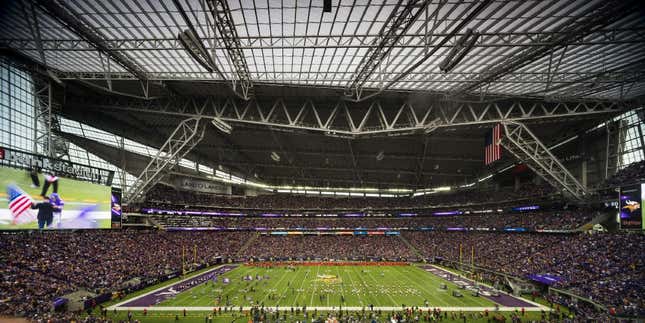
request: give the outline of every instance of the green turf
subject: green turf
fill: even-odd
[[[230,305],[239,306],[264,305],[269,307],[276,306],[307,306],[311,307],[366,306],[371,304],[377,307],[424,306],[426,299],[431,307],[471,307],[494,306],[493,302],[485,298],[472,296],[466,291],[462,291],[463,297],[459,298],[451,296],[451,291],[458,287],[415,266],[296,266],[293,272],[284,267],[264,268],[242,266],[222,276],[216,284],[211,282],[197,286],[181,293],[176,296],[157,305],[158,306],[217,306],[216,299],[220,295],[222,302],[218,305],[225,305],[228,296]],[[249,274],[255,279],[249,282],[241,279]],[[255,281],[256,275],[271,277],[260,281]],[[222,277],[229,277],[232,283],[222,284]],[[442,283],[448,284],[448,290],[439,289]],[[321,279],[324,274],[338,279]]]

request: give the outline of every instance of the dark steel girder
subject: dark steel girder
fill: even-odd
[[[268,163],[248,163],[235,161],[233,165],[245,165],[256,166],[264,168],[287,169],[301,169],[315,171],[341,173],[351,173],[370,174],[368,173],[377,174],[400,174],[413,175],[416,177],[418,173],[421,176],[439,176],[462,177],[472,176],[471,174],[456,172],[433,172],[427,171],[417,172],[416,170],[404,169],[391,169],[371,168],[359,167],[361,168],[333,167],[324,167],[308,165],[300,166],[288,164]],[[358,180],[353,181],[356,183],[361,182]],[[223,163],[227,167],[230,165]]]
[[[499,62],[496,66],[487,72],[475,82],[463,85],[453,90],[456,93],[471,92],[479,87],[490,83],[509,73],[510,73],[538,59],[556,51],[574,42],[578,39],[602,29],[614,22],[618,21],[627,15],[632,13],[632,10],[639,10],[640,6],[637,1],[612,0],[608,0],[588,9],[571,23],[566,25],[559,33],[548,35],[547,38],[539,41],[546,45],[525,48],[509,58]]]
[[[555,101],[510,99],[491,102],[468,102],[437,100],[424,100],[417,102],[403,101],[394,105],[376,100],[354,107],[354,103],[341,100],[336,102],[332,101],[319,105],[309,99],[301,99],[295,103],[287,103],[288,98],[269,98],[265,101],[250,100],[243,103],[232,98],[206,97],[176,97],[168,99],[150,100],[140,100],[129,98],[103,97],[83,97],[76,96],[67,98],[65,107],[82,109],[124,111],[135,113],[146,113],[185,118],[194,117],[217,118],[226,122],[251,126],[263,126],[288,132],[319,132],[331,137],[350,138],[386,136],[400,136],[423,133],[439,128],[463,126],[475,126],[506,121],[550,121],[569,117],[574,118],[597,117],[601,115],[611,116],[636,107],[634,102],[583,101]]]
[[[345,94],[354,99],[361,99],[363,85],[377,68],[382,63],[392,50],[394,46],[403,36],[428,6],[429,1],[421,0],[409,0],[404,4],[399,0],[396,6],[384,24],[377,38],[373,39],[373,47],[369,48],[367,53],[360,62],[352,79],[347,86]]]
[[[423,158],[416,154],[387,153],[384,159],[407,160],[418,160],[423,159],[431,161],[449,161],[481,163],[482,159],[478,157],[448,156],[443,156],[429,155]],[[269,148],[254,148],[250,147],[238,148],[216,145],[206,145],[202,143],[199,148],[205,148],[212,149],[223,152],[239,152],[254,153],[269,154],[276,150]],[[291,152],[300,155],[318,157],[330,157],[347,158],[347,152],[335,151],[324,151],[304,150],[298,149]],[[359,158],[364,158],[375,159],[374,152],[361,152],[357,152]],[[465,141],[464,140],[464,138],[447,138],[446,136],[445,140],[455,142]],[[476,142],[481,143],[481,139],[473,140],[465,139],[470,142]],[[428,138],[429,142],[435,140],[435,136],[433,136]]]
[[[301,36],[277,35],[272,37],[264,36],[240,36],[241,46],[235,48],[240,50],[263,49],[305,49],[314,47],[329,48],[375,48],[379,45],[371,43],[379,35],[359,34],[352,35],[313,35]],[[526,32],[517,31],[507,32],[480,32],[480,36],[475,45],[477,47],[532,47],[549,45],[545,40],[564,33],[560,31]],[[582,46],[630,44],[645,43],[645,28],[641,27],[631,28],[611,28],[594,31],[592,34],[580,35],[574,39],[570,45]],[[177,38],[154,37],[148,38],[106,39],[105,43],[112,49],[122,51],[147,51],[170,50],[183,50],[182,45]],[[95,50],[93,45],[82,39],[41,39],[42,49],[46,51],[91,51]],[[449,33],[435,32],[427,35],[415,34],[407,34],[402,37],[407,41],[400,41],[392,45],[395,48],[427,48],[427,44],[423,43],[424,37],[433,38],[446,37]],[[39,49],[37,39],[21,38],[8,38],[0,40],[6,46],[23,51],[35,51]],[[225,50],[224,45],[216,44],[209,49],[216,50]],[[462,37],[465,33],[460,31],[454,37]],[[451,47],[448,43],[443,47]]]
[[[128,71],[137,77],[139,80],[144,81],[148,80],[145,70],[138,65],[127,53],[113,50],[102,35],[97,32],[84,18],[78,15],[63,3],[56,0],[35,0],[41,8],[42,8],[54,18],[61,22],[90,43],[100,51],[104,53]]]
[[[220,36],[222,42],[223,42],[237,78],[233,80],[239,82],[239,86],[241,90],[241,95],[243,99],[248,100],[253,94],[253,84],[250,71],[243,51],[240,49],[241,45],[237,31],[231,13],[231,11],[226,0],[206,0],[207,3],[214,20],[214,24]],[[233,88],[237,94],[237,84],[233,83]]]
[[[413,64],[403,72],[399,74],[375,92],[357,99],[358,100],[364,100],[375,96],[390,88],[393,85],[401,80],[408,74],[415,70],[431,57],[452,38],[460,32],[466,26],[482,11],[491,3],[494,2],[491,0],[482,0],[477,5],[469,14],[456,25],[451,32],[435,45],[433,47],[429,52]]]
[[[356,185],[356,181],[352,179],[340,178],[328,178],[326,179],[318,179],[314,181],[305,183],[298,183],[298,185],[310,185],[315,187],[320,186],[325,187],[327,182],[331,185],[335,185],[336,183],[344,185]],[[407,184],[403,181],[380,180],[380,181],[365,179],[363,183],[366,187],[373,186],[385,188],[396,188],[407,187]],[[268,176],[263,178],[263,180],[275,183],[285,182],[286,183],[292,183],[293,177],[287,176]],[[466,177],[464,174],[464,178]]]

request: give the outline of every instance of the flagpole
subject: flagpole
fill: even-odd
[[[182,245],[182,275],[185,275],[185,247],[186,246]]]
[[[474,246],[475,245],[471,246],[471,270],[473,274],[473,277],[475,277],[474,264]]]

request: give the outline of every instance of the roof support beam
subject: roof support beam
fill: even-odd
[[[34,6],[33,2],[26,0],[20,1],[22,7],[23,15],[29,26],[32,35],[35,41],[35,44],[39,54],[40,60],[42,64],[47,65],[46,57],[44,52],[42,39],[41,37],[40,28],[36,12]]]
[[[416,185],[417,187],[421,187],[421,180],[423,176],[423,170],[429,146],[430,140],[429,136],[425,136],[423,145],[422,154],[420,159],[417,164],[417,168],[415,176],[416,178]]]
[[[361,173],[358,169],[358,165],[356,157],[352,146],[352,142],[349,140],[347,140],[348,147],[350,152],[350,154],[352,161],[352,171],[355,177],[356,181],[362,185],[363,185],[363,181],[362,178]]]
[[[170,170],[174,167],[200,142],[204,135],[205,128],[199,124],[202,118],[192,117],[182,121],[168,138],[138,177],[126,193],[124,198],[130,203],[135,203],[141,201],[144,197],[146,192],[162,179],[166,174]]]
[[[352,179],[336,178],[329,178],[327,179],[323,179],[313,180],[309,182],[303,183],[299,183],[299,185],[306,186],[315,186],[324,187],[330,185],[345,185],[352,186],[356,185],[356,181]],[[366,179],[362,182],[366,186],[374,186],[378,188],[394,188],[401,187],[403,183],[394,181],[382,180],[372,180]],[[292,177],[287,176],[266,176],[262,179],[274,183],[278,183],[288,181],[290,184]],[[467,176],[462,175],[464,179]]]
[[[86,40],[100,51],[108,55],[108,56],[142,81],[146,81],[148,78],[145,71],[130,57],[126,53],[114,50],[107,44],[105,39],[102,35],[95,31],[91,25],[80,16],[79,16],[63,3],[55,0],[36,0],[39,6],[47,12],[54,18],[60,21],[67,26],[73,31]]]
[[[598,4],[588,9],[577,18],[572,19],[571,23],[566,24],[560,33],[554,34],[549,39],[539,40],[545,45],[533,47],[529,47],[512,56],[499,62],[496,66],[485,73],[473,83],[466,84],[454,89],[455,93],[471,92],[496,80],[503,76],[516,70],[538,59],[563,48],[576,41],[579,37],[583,37],[603,28],[621,19],[626,15],[640,8],[638,2],[632,1],[614,0],[616,1],[602,1]]]
[[[494,1],[490,0],[482,0],[467,16],[458,23],[453,30],[438,43],[419,60],[413,64],[403,72],[394,77],[392,80],[380,87],[377,91],[358,99],[359,101],[367,99],[375,96],[390,88],[390,87],[404,78],[407,74],[411,73],[431,57],[452,38],[460,32],[473,19],[491,3]]]
[[[289,169],[302,170],[300,169],[323,172],[344,173],[356,173],[357,170],[352,166],[350,169],[348,164],[347,167],[327,167],[307,165],[303,167],[296,165],[280,163],[261,163],[241,162],[233,160],[229,161],[223,161],[222,165],[227,167],[239,165],[242,166],[256,166],[268,169]],[[392,169],[366,168],[362,167],[360,171],[365,174],[395,174],[421,176],[434,176],[457,177],[467,177],[471,174],[452,172],[439,172],[427,171],[417,172],[416,170],[404,169]],[[315,180],[317,178],[303,178],[299,181]],[[361,181],[354,178],[354,183],[358,183]]]
[[[217,66],[208,51],[204,45],[186,12],[183,8],[179,0],[173,0],[173,2],[189,29],[179,33],[178,38],[182,45],[195,60],[208,70],[209,73],[216,72],[222,79],[226,79],[225,76]]]
[[[351,102],[338,101],[339,106],[347,105],[347,109],[331,109],[334,105],[327,102],[321,106],[311,101],[307,104],[285,104],[283,98],[273,98],[273,101],[255,101],[243,102],[229,98],[205,97],[207,98],[182,97],[154,100],[140,100],[127,98],[93,97],[67,97],[66,104],[70,108],[125,111],[136,113],[148,113],[187,118],[193,117],[218,118],[227,122],[250,126],[263,126],[290,132],[298,131],[323,133],[333,137],[352,138],[382,136],[395,136],[425,133],[429,128],[434,129],[462,126],[470,126],[508,121],[529,121],[538,122],[573,117],[578,118],[602,114],[609,116],[637,107],[635,103],[625,102],[590,101],[555,101],[510,99],[492,102],[463,102],[435,100],[424,100],[421,104],[406,102],[398,106],[382,108],[394,113],[383,113],[379,123],[370,118],[361,130],[355,126],[365,119],[366,112],[359,107],[354,109]]]
[[[554,187],[566,192],[577,199],[582,199],[586,193],[586,188],[576,179],[550,150],[523,124],[519,122],[502,122],[506,133],[501,142],[502,146],[519,160],[523,162],[537,174]]]
[[[241,91],[241,95],[243,99],[248,100],[253,94],[253,85],[249,68],[242,50],[240,49],[241,45],[233,20],[230,9],[226,0],[205,0],[209,8],[214,19],[214,23],[226,49],[230,62],[234,69],[237,79],[233,79],[233,89],[237,94],[237,86],[239,86]]]
[[[248,36],[240,36],[240,46],[234,49],[305,49],[314,47],[321,48],[348,48],[365,49],[376,48],[375,40],[379,38],[379,34],[321,35],[302,36],[298,35]],[[564,33],[560,31],[525,32],[521,31],[494,32],[479,31],[479,36],[474,46],[484,48],[515,47],[534,47],[550,45],[545,41]],[[570,45],[578,46],[633,44],[645,43],[645,28],[641,26],[621,28],[606,28],[594,31],[589,34],[581,35],[571,40]],[[183,50],[182,46],[178,38],[152,37],[150,38],[122,38],[105,40],[111,49],[122,51],[138,51]],[[94,46],[82,39],[42,39],[42,46],[45,51],[90,51],[94,50]],[[3,43],[12,48],[25,51],[37,50],[36,44],[31,39],[17,38],[0,39],[0,43]],[[405,39],[410,41],[405,43],[399,42],[393,44],[393,48],[426,48],[424,41],[426,35],[408,33],[404,35]],[[434,32],[426,36],[433,39],[450,35],[446,32]],[[217,50],[226,50],[226,46],[216,44],[210,49]],[[461,31],[453,35],[458,38],[465,36],[466,31]],[[450,43],[446,43],[442,47],[451,47]]]
[[[429,1],[421,0],[409,0],[404,4],[399,0],[396,6],[386,21],[379,33],[377,38],[372,41],[372,46],[360,62],[357,68],[353,78],[348,84],[346,88],[346,96],[353,100],[361,100],[363,87],[372,74],[381,64],[386,58],[394,47],[422,13],[427,8]]]
[[[446,161],[455,162],[453,161],[466,162],[481,163],[484,161],[478,157],[446,156],[426,155],[425,158],[421,157],[417,154],[404,154],[388,152],[387,155],[387,159],[404,160],[409,160]],[[200,147],[203,149],[211,149],[220,152],[240,152],[264,154],[269,154],[277,149],[271,148],[254,148],[250,147],[236,148],[218,145],[216,146],[203,143]],[[322,158],[327,157],[347,158],[346,152],[336,151],[331,151],[301,150],[299,149],[292,151],[292,153],[305,156],[313,156]],[[446,137],[441,140],[446,141],[466,143],[474,142],[481,143],[481,140],[470,140],[463,138],[450,138]],[[374,158],[373,152],[366,152],[363,154],[360,152],[356,152],[358,156],[357,159],[363,158],[370,159]],[[432,141],[437,138],[434,136],[428,137],[428,141]]]

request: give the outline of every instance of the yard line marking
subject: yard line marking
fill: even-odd
[[[413,286],[417,286],[425,292],[430,295],[433,295],[432,291],[430,291],[427,289],[421,284],[415,284],[412,280],[408,278],[407,271],[405,272],[401,272],[405,270],[405,267],[401,267],[401,269],[399,272],[399,268],[396,268],[396,270],[402,277],[411,282]],[[447,302],[446,302],[441,299],[437,298],[442,303],[447,304]],[[460,302],[464,303],[463,301]]]
[[[386,292],[387,296],[389,297],[393,304],[391,305],[396,305],[397,303],[387,291]],[[373,278],[371,279],[375,281],[374,282],[378,284],[378,281],[371,275],[371,271],[367,273],[370,278]],[[384,284],[383,286],[385,286]]]
[[[278,299],[278,305],[282,300],[283,296],[287,296],[286,295],[288,292],[289,288],[283,288],[283,292],[280,295]],[[293,282],[295,274],[295,270],[294,273],[293,271],[294,275],[290,277],[292,279],[290,280],[289,281],[289,287],[291,287],[291,283]],[[289,272],[283,274],[286,276],[287,276]],[[286,270],[286,267],[285,268]]]
[[[343,304],[340,299],[340,296],[345,294],[344,289],[343,279],[341,276],[339,269],[340,266],[334,266],[336,267],[337,277],[341,278],[340,279],[340,282],[338,290],[339,290],[340,295],[338,295],[339,297],[338,302],[340,307],[342,308]]]
[[[351,288],[354,289],[360,290],[359,287],[361,286],[357,286],[353,279],[352,278],[352,274],[350,273],[354,271],[348,267],[347,270],[347,275],[352,282]],[[358,299],[360,303],[361,302],[362,303],[361,297],[359,295]]]
[[[314,295],[317,290],[316,288],[317,286],[317,281],[314,281],[313,287],[312,288],[312,292],[310,301],[310,305],[313,305]],[[316,277],[318,277],[319,270],[321,266],[316,266]]]
[[[299,289],[304,291],[303,287],[305,282],[308,275],[311,270],[305,270],[305,275],[303,279],[302,278],[302,283]],[[301,294],[297,289],[296,291],[296,297],[293,301],[297,304],[293,304],[293,306],[298,307],[300,307],[295,305],[301,305],[297,302],[299,299]],[[306,267],[301,267],[304,268]]]
[[[214,306],[204,307],[189,307],[175,306],[173,307],[117,307],[116,311],[141,311],[146,308],[148,312],[157,311],[182,311],[184,308],[187,311],[212,311]],[[426,307],[422,306],[418,308],[425,312],[437,308],[442,311],[455,312],[459,311],[468,312],[482,312],[486,310],[492,313],[496,313],[497,308],[493,306],[489,307],[439,307],[433,306]],[[402,306],[388,306],[386,307],[374,307],[374,311],[400,311]],[[308,305],[307,310],[330,311],[339,309],[336,307],[309,307]],[[522,307],[499,307],[499,312],[507,312],[520,311]],[[354,311],[360,311],[365,307],[359,306],[350,306],[348,307],[343,307],[343,310]],[[525,308],[525,312],[538,312],[544,309],[535,307]],[[280,311],[290,310],[291,307],[283,306],[278,306],[271,309],[277,309]],[[254,307],[248,306],[242,306],[243,311],[249,311]],[[239,306],[235,308],[235,313],[238,313]],[[111,311],[115,308],[107,308]]]
[[[287,275],[283,273],[278,281],[271,286],[272,287],[271,289],[279,290],[278,289],[278,287],[280,284],[284,279]],[[264,301],[268,296],[271,293],[267,292],[263,298],[261,299],[260,303],[264,302]],[[272,272],[273,274],[273,269]],[[266,305],[265,307],[267,307]]]

